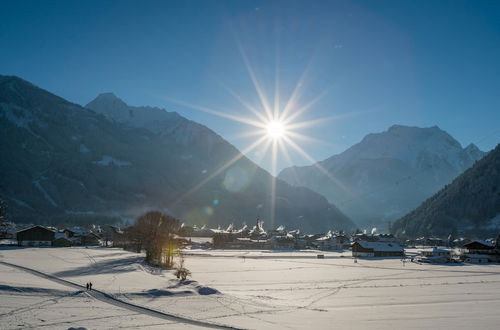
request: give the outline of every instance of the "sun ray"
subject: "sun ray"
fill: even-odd
[[[225,84],[221,83],[220,83],[223,88],[228,92],[243,106],[251,112],[260,120],[263,122],[267,121],[267,118],[263,115],[256,109],[248,103],[243,100],[240,96],[227,86]]]
[[[277,39],[275,50],[275,83],[274,102],[273,117],[275,120],[279,118],[280,100],[280,58],[279,37],[279,31],[280,30],[276,29]]]
[[[258,129],[260,130],[255,130],[242,132],[234,135],[229,136],[230,139],[242,139],[254,137],[259,136],[266,135],[266,130],[262,129]]]
[[[334,115],[326,117],[323,117],[311,120],[291,123],[287,123],[287,128],[292,129],[302,128],[306,127],[315,126],[327,122],[355,116],[368,113],[375,111],[376,110],[364,110],[362,111],[354,111],[342,114]]]
[[[266,141],[265,141],[261,151],[257,154],[260,155],[256,157],[256,162],[259,163],[263,160],[267,152],[270,147],[272,142],[270,139],[266,139]]]
[[[311,142],[328,146],[330,146],[333,144],[332,143],[322,140],[318,139],[308,136],[292,131],[288,130],[287,133],[288,136],[291,137],[302,140],[307,142]]]
[[[272,144],[272,155],[271,163],[272,175],[270,176],[271,182],[271,204],[270,217],[271,227],[275,227],[275,223],[276,201],[276,179],[275,175],[277,166],[277,147],[278,141],[273,139]]]
[[[310,109],[326,95],[327,95],[330,90],[331,89],[326,89],[307,104],[301,107],[292,113],[288,116],[282,119],[285,123],[289,123],[293,121],[303,113]]]
[[[297,101],[299,97],[299,94],[305,82],[305,80],[307,76],[312,65],[312,59],[310,59],[306,67],[302,73],[295,86],[286,104],[281,113],[280,120],[287,118],[289,113],[294,106],[294,105]]]
[[[263,108],[267,115],[270,120],[272,119],[272,112],[270,108],[269,103],[266,96],[261,87],[252,68],[244,50],[238,38],[236,38],[236,42],[241,55],[248,73],[256,91]]]
[[[167,97],[162,97],[169,101],[177,104],[183,106],[211,114],[224,118],[243,123],[256,127],[265,128],[265,124],[256,120],[254,120],[236,115],[232,115],[228,113],[209,108],[209,107],[202,106],[183,101],[177,100]]]
[[[333,120],[353,115],[352,113],[346,114],[334,115],[327,117],[303,121],[298,121],[299,117],[314,107],[331,89],[327,89],[313,98],[307,104],[299,104],[298,100],[302,98],[306,79],[312,66],[312,60],[310,59],[288,98],[282,98],[281,92],[280,67],[280,52],[279,45],[276,45],[275,54],[274,92],[269,100],[259,80],[241,43],[235,34],[235,40],[243,62],[260,104],[256,106],[243,99],[243,97],[221,82],[218,83],[242,105],[248,111],[256,117],[252,118],[244,117],[231,113],[208,107],[171,99],[167,99],[177,104],[234,121],[257,128],[251,131],[237,133],[236,138],[248,138],[260,136],[257,140],[252,143],[242,151],[221,166],[174,201],[173,206],[197,191],[236,162],[257,148],[261,147],[252,158],[260,164],[267,156],[266,162],[270,160],[270,207],[269,214],[271,226],[275,225],[276,220],[277,190],[277,180],[276,175],[280,154],[284,155],[285,159],[292,165],[292,160],[289,152],[291,147],[299,155],[315,165],[317,169],[336,185],[346,192],[348,196],[353,196],[348,188],[311,157],[307,152],[293,140],[299,140],[330,145],[330,143],[300,134],[295,130],[321,124]],[[292,168],[295,181],[300,182],[297,172]]]
[[[207,183],[215,177],[220,174],[226,169],[242,158],[247,156],[245,155],[250,152],[267,139],[263,136],[234,157],[223,165],[222,166],[189,190],[174,201],[171,206],[175,205],[198,190]]]
[[[285,142],[286,142],[299,153],[305,158],[309,161],[312,162],[315,167],[328,178],[334,183],[340,187],[346,192],[352,195],[352,192],[341,182],[330,173],[322,166],[316,161],[299,146],[289,138],[288,137],[284,137]]]
[[[302,180],[300,179],[295,166],[293,166],[293,163],[289,153],[288,150],[283,143],[279,143],[280,151],[281,151],[290,165],[291,166],[290,169],[292,172],[293,177],[294,181],[297,185],[302,185],[301,182]]]

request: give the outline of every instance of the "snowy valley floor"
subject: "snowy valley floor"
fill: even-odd
[[[324,252],[325,259],[316,259],[317,251],[290,252],[215,250],[186,250],[186,265],[194,274],[189,281],[180,285],[170,271],[159,271],[143,265],[141,255],[111,248],[2,248],[0,252],[0,329],[63,329],[76,328],[99,329],[137,328],[199,329],[208,326],[251,329],[385,329],[389,328],[424,329],[495,329],[500,322],[500,264],[478,265],[462,264],[438,265],[402,264],[399,259],[359,259],[355,264],[348,253]],[[83,285],[90,281],[101,292],[86,292]],[[13,266],[9,264],[27,267],[40,273]]]

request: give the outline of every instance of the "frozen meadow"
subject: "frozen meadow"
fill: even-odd
[[[152,268],[142,263],[142,255],[112,248],[2,248],[0,252],[0,329],[44,328],[49,329],[84,328],[88,329],[157,328],[187,329],[209,327],[256,329],[329,329],[333,328],[358,329],[385,329],[390,328],[423,329],[427,328],[448,329],[495,329],[500,322],[500,264],[477,265],[465,264],[436,265],[407,263],[403,265],[399,259],[358,259],[355,264],[349,253],[306,251],[291,252],[232,250],[186,250],[186,265],[192,272],[192,278],[180,284],[171,271]],[[84,285],[89,281],[97,291],[87,292]],[[325,254],[325,259],[316,259],[318,253]]]

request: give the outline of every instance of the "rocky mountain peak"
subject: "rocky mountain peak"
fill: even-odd
[[[87,108],[103,114],[113,119],[117,119],[115,116],[119,115],[122,111],[126,109],[127,105],[124,101],[119,98],[112,92],[108,92],[106,93],[102,93],[98,95],[95,99],[88,103],[85,107]]]
[[[332,175],[338,182],[332,182],[313,166],[298,167],[285,169],[279,174],[280,178],[293,185],[305,186],[327,197],[329,201],[338,204],[342,211],[361,223],[368,222],[379,226],[381,221],[394,220],[453,180],[458,175],[474,164],[475,161],[483,157],[484,153],[472,144],[463,149],[460,143],[445,131],[436,126],[424,128],[400,125],[393,125],[386,131],[366,135],[361,141],[339,154],[332,156],[318,163]],[[381,190],[384,194],[377,194]]]

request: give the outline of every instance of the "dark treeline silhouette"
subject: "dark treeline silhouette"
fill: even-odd
[[[7,208],[5,203],[0,197],[0,222],[6,221],[7,213]]]

